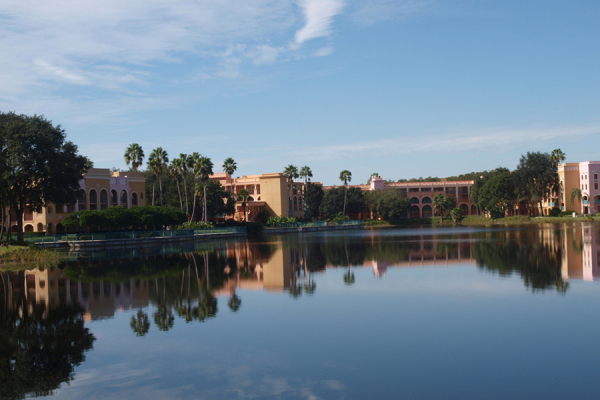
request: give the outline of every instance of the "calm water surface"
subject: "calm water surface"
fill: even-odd
[[[70,399],[92,398],[295,399],[340,399],[599,398],[597,381],[600,352],[600,258],[600,226],[591,224],[500,229],[450,228],[426,228],[273,236],[254,239],[108,252],[72,253],[68,262],[60,267],[3,273],[0,324],[0,398],[50,395]]]

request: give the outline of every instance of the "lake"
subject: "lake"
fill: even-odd
[[[2,273],[0,329],[0,397],[51,396],[67,399],[95,398],[288,399],[466,399],[595,398],[600,345],[595,343],[600,327],[600,225],[592,223],[501,228],[435,227],[294,234],[205,243],[187,243],[163,247],[71,253],[67,262],[57,267]]]

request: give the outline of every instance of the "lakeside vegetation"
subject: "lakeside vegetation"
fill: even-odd
[[[28,269],[38,267],[52,267],[57,265],[64,261],[65,257],[64,253],[56,250],[37,247],[33,245],[18,245],[13,244],[6,246],[0,246],[0,271],[11,270],[17,270]]]
[[[495,219],[482,216],[468,216],[456,222],[449,218],[444,218],[442,226],[474,226],[497,225],[515,225],[536,224],[559,223],[596,222],[600,222],[600,216],[570,217],[542,217],[514,216]],[[364,224],[366,228],[378,228],[395,227],[412,226],[435,225],[440,226],[440,220],[438,216],[431,218],[424,218],[406,219],[394,222],[383,220],[365,220]]]

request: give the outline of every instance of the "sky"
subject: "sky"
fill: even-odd
[[[211,158],[218,172],[225,158],[233,157],[239,166],[234,176],[280,172],[289,164],[312,167],[314,181],[337,185],[340,170],[351,170],[354,183],[365,183],[375,171],[385,179],[454,175],[504,166],[513,169],[526,151],[550,151],[561,147],[570,163],[600,158],[600,1],[425,0],[175,0],[167,1],[145,0],[1,0],[0,5],[0,111],[42,115],[65,128],[68,138],[99,167],[127,168],[122,156],[129,143],[140,143],[147,155],[156,147],[163,147],[171,158],[195,151]]]

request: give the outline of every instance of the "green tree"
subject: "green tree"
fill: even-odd
[[[360,213],[365,207],[365,199],[360,188],[354,187],[349,188],[335,188],[328,190],[324,193],[323,199],[321,203],[320,210],[321,216],[328,219],[339,213],[343,213],[344,202],[346,202],[346,211],[350,214]]]
[[[228,303],[228,307],[234,312],[238,312],[241,307],[242,301],[234,292],[233,295],[229,298]]]
[[[237,170],[237,165],[234,159],[230,157],[226,159],[225,159],[222,167],[224,172],[232,177],[233,173]],[[231,190],[232,195],[233,193],[233,183],[230,188]]]
[[[194,190],[193,197],[193,208],[191,216],[190,221],[194,218],[195,214],[195,207],[197,195],[196,179],[197,181],[200,171],[200,160],[202,156],[198,152],[193,152],[188,158],[187,167],[193,171],[194,180],[194,184],[193,186]]]
[[[168,153],[160,147],[158,147],[152,151],[149,157],[149,167],[152,161],[152,169],[158,177],[159,183],[160,196],[161,208],[163,205],[163,201],[162,178],[162,173],[166,168],[169,161]]]
[[[345,191],[343,211],[344,216],[346,213],[346,199],[347,189],[348,181],[349,183],[352,179],[352,174],[349,170],[344,170],[340,172],[339,178],[343,183],[346,190]]]
[[[556,166],[552,161],[548,153],[534,152],[529,152],[522,156],[516,170],[513,173],[513,180],[519,201],[527,201],[531,209],[535,208],[535,204],[538,203],[540,208],[540,215],[543,215],[543,211],[542,200],[548,197],[550,193],[558,184],[558,178]]]
[[[186,209],[185,208],[186,215],[189,215],[188,197],[187,182],[187,175],[189,167],[189,158],[190,158],[187,154],[183,153],[180,153],[179,159],[181,160],[181,171],[182,179],[184,183],[184,191],[185,195]]]
[[[213,164],[210,158],[203,156],[201,156],[198,163],[195,167],[199,170],[197,174],[203,184],[204,211],[204,222],[208,223],[207,203],[206,196],[206,184],[213,173]]]
[[[389,188],[382,190],[377,199],[376,205],[377,213],[385,220],[393,222],[398,222],[400,219],[405,218],[410,207],[410,203],[407,197],[403,196],[398,189],[392,188]]]
[[[0,162],[0,180],[5,204],[15,210],[17,219],[17,239],[23,241],[23,214],[27,206],[31,211],[39,210],[48,203],[63,204],[75,203],[80,182],[86,170],[86,157],[77,154],[77,146],[66,140],[65,131],[59,126],[53,126],[51,122],[38,115],[31,116],[19,115],[13,113],[0,113],[0,153],[1,157]]]
[[[137,171],[139,166],[143,164],[143,160],[145,156],[142,147],[136,143],[131,143],[127,148],[124,154],[124,158],[128,167],[131,164],[132,171]]]
[[[563,153],[561,149],[556,149],[551,152],[550,159],[556,169],[557,169],[561,162],[565,160],[566,156],[564,152]]]
[[[206,190],[205,198],[206,202],[207,213],[209,216],[213,216],[221,214],[233,214],[235,211],[235,201],[231,195],[231,193],[224,188],[218,180],[208,180],[206,183],[201,182],[198,184],[202,185],[202,191]]]
[[[434,209],[440,216],[440,224],[444,223],[443,222],[443,216],[444,214],[447,210],[447,202],[446,198],[447,196],[442,193],[438,193],[433,199]]]
[[[130,323],[130,326],[133,332],[139,337],[144,336],[149,331],[150,325],[149,318],[147,314],[140,309],[137,313],[137,317],[132,315]]]
[[[179,178],[182,174],[184,163],[184,159],[176,158],[172,160],[171,164],[168,169],[171,176],[175,179],[179,196],[180,205],[180,209],[183,210],[183,203],[179,183]]]
[[[572,189],[570,196],[570,201],[571,205],[574,205],[576,198],[580,203],[580,215],[583,215],[583,204],[582,200],[583,194],[580,188],[576,187]]]
[[[239,192],[237,200],[242,202],[242,204],[244,211],[244,220],[246,223],[246,206],[249,199],[252,199],[248,190],[244,188]]]
[[[462,210],[460,208],[456,207],[450,211],[450,215],[452,219],[455,223],[461,220],[463,216]]]
[[[324,193],[323,189],[321,185],[308,182],[306,186],[304,198],[305,210],[305,218],[309,218],[318,217],[320,213],[320,209],[321,203],[323,199]]]
[[[504,216],[508,210],[513,209],[513,203],[515,200],[515,191],[513,181],[513,175],[509,172],[506,171],[495,175],[488,179],[486,183],[480,189],[478,200],[478,205],[480,209],[489,212],[492,218],[499,218]]]
[[[286,177],[288,182],[289,182],[289,188],[288,211],[288,215],[292,215],[293,210],[291,200],[292,196],[293,184],[293,180],[298,178],[299,174],[298,170],[296,166],[290,164],[285,168],[283,173]]]

